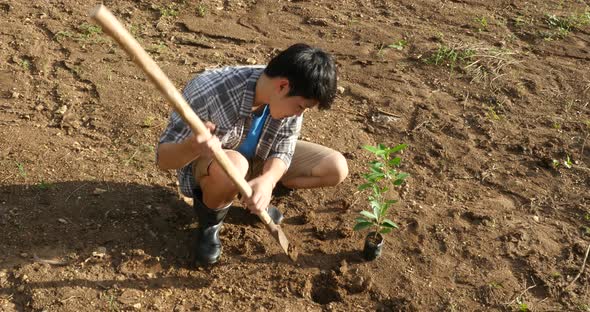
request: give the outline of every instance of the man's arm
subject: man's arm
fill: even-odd
[[[284,161],[278,158],[273,157],[266,160],[263,167],[262,174],[259,176],[269,181],[274,189],[276,184],[282,177],[288,168]]]
[[[180,169],[202,155],[209,156],[217,149],[221,149],[221,144],[218,138],[210,133],[203,133],[205,134],[194,135],[194,133],[179,143],[161,143],[158,145],[157,156],[157,164],[159,168],[164,170],[169,169]],[[211,133],[216,127],[210,122],[206,122],[205,125]]]
[[[287,166],[283,160],[274,157],[266,160],[263,167],[262,174],[248,182],[253,191],[252,197],[245,199],[245,203],[251,212],[258,214],[260,212],[266,209],[270,203],[272,196],[272,192],[276,184],[281,178],[287,170]]]

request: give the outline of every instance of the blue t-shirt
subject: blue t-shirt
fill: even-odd
[[[237,150],[245,157],[250,160],[254,157],[256,150],[260,137],[264,123],[269,113],[268,105],[265,105],[262,112],[259,116],[254,115],[252,119],[251,126],[246,138],[238,148]]]

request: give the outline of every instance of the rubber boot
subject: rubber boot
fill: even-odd
[[[222,251],[222,247],[219,235],[223,222],[223,221],[229,210],[229,205],[228,207],[216,210],[210,209],[202,203],[202,196],[200,197],[194,196],[194,208],[198,218],[198,226],[196,230],[197,234],[197,242],[195,256],[195,263],[197,266],[202,265],[214,264],[219,260]]]

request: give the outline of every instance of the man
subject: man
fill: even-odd
[[[267,66],[252,66],[228,67],[206,71],[191,80],[184,89],[183,95],[194,111],[205,123],[211,133],[195,135],[176,112],[172,113],[169,124],[161,137],[157,151],[157,164],[162,169],[177,169],[181,190],[186,196],[194,197],[194,207],[198,217],[196,261],[198,265],[217,263],[221,253],[219,234],[223,220],[238,190],[213,158],[213,151],[222,148],[239,173],[246,178],[253,191],[253,196],[242,200],[252,213],[256,213],[268,208],[273,188],[279,182],[289,189],[310,188],[338,185],[348,174],[347,162],[342,154],[324,146],[297,140],[303,120],[302,115],[305,110],[317,106],[321,109],[329,109],[336,93],[336,67],[331,56],[319,49],[303,44],[295,44],[274,57]],[[275,209],[268,211],[277,224],[283,216]]]

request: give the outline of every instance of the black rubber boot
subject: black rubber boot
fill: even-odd
[[[195,265],[199,266],[204,265],[213,264],[217,262],[221,256],[222,248],[221,242],[219,236],[223,221],[229,210],[229,205],[228,207],[217,210],[210,209],[202,203],[202,196],[196,196],[199,194],[195,194],[194,201],[194,208],[198,218],[198,226],[196,230],[197,234],[197,242],[195,256]]]

